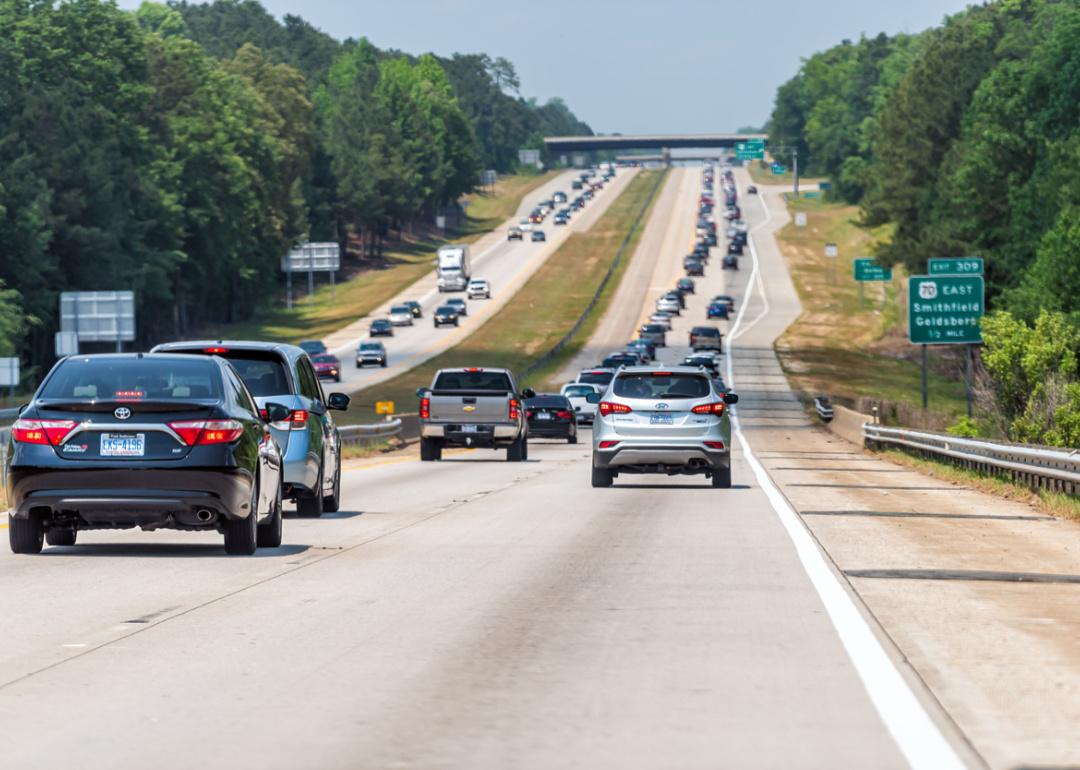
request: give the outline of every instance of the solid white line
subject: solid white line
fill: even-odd
[[[963,770],[964,764],[919,701],[826,561],[821,551],[798,515],[779,490],[755,456],[742,430],[737,407],[731,413],[732,428],[755,477],[791,540],[801,563],[820,599],[882,722],[913,770]],[[753,271],[729,337],[727,356],[727,383],[735,391],[731,342],[736,337],[754,285],[754,279],[759,277],[759,260],[751,236],[749,240]],[[761,202],[766,218],[754,231],[767,224],[771,217],[763,198]]]

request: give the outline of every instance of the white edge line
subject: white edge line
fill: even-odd
[[[742,430],[736,407],[731,414],[732,427],[751,469],[795,547],[796,552],[879,716],[911,768],[915,770],[962,770],[966,767],[918,699],[826,561],[821,551],[802,521],[754,455]],[[749,243],[753,264],[753,271],[729,338],[729,345],[736,338],[759,271],[759,259],[751,236]],[[733,351],[728,347],[726,363],[729,387],[735,390],[733,371]],[[769,222],[771,216],[764,199],[760,198],[766,218],[754,231]]]

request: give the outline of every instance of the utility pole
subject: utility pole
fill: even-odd
[[[794,196],[797,200],[799,197],[799,178],[798,155],[798,150],[796,147],[793,151],[793,166],[794,188]]]

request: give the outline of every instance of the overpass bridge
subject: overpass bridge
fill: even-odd
[[[661,158],[667,163],[670,158],[670,151],[674,149],[688,149],[733,148],[739,143],[754,139],[767,141],[767,134],[733,133],[712,133],[706,134],[615,135],[601,136],[556,136],[544,138],[545,146],[551,155],[561,155],[597,151],[660,150]]]

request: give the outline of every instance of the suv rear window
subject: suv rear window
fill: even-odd
[[[511,382],[507,374],[503,372],[451,372],[442,372],[437,378],[432,389],[436,391],[473,390],[507,392],[511,391]]]
[[[565,391],[564,395],[569,398],[572,397],[584,397],[596,392],[594,388],[587,385],[579,385],[575,386],[568,386]]]
[[[700,398],[708,396],[711,390],[708,380],[700,375],[684,374],[674,374],[662,375],[647,373],[645,374],[628,374],[618,377],[614,384],[614,394],[618,397],[651,399]]]
[[[719,337],[720,335],[719,329],[711,327],[694,327],[690,333],[696,336],[700,336]]]
[[[72,358],[63,362],[46,384],[41,394],[43,399],[72,400],[119,400],[136,401],[221,399],[220,378],[215,365],[204,359],[190,359],[158,358],[147,356],[142,358]]]
[[[606,386],[611,381],[614,376],[614,372],[582,372],[578,378],[578,382],[585,384],[593,384]]]
[[[230,362],[240,375],[246,386],[254,397],[261,398],[294,393],[287,375],[285,364],[279,355],[273,352],[232,350],[223,354],[217,354]]]

